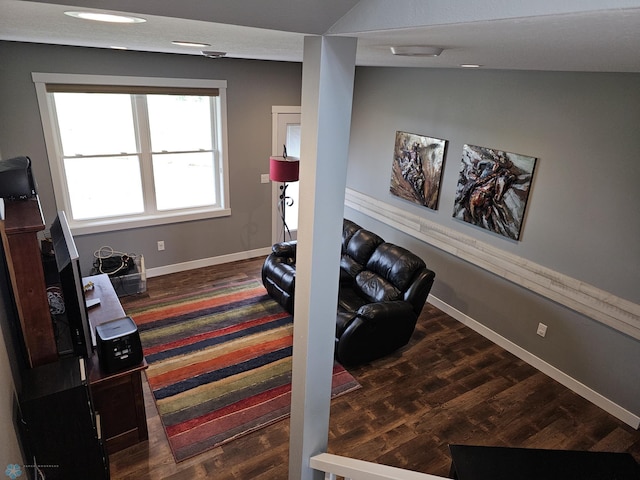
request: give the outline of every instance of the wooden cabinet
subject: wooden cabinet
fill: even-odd
[[[22,392],[20,396],[20,411],[22,428],[22,441],[26,456],[25,460],[40,472],[42,476],[34,477],[49,480],[88,479],[109,480],[109,463],[102,439],[100,419],[94,411],[86,375],[85,359],[78,357],[65,357],[55,362],[28,370],[25,375]]]
[[[39,242],[37,234],[45,228],[38,197],[25,200],[5,201],[5,211],[4,220],[0,221],[0,230],[16,308],[19,319],[29,367],[34,367],[56,361],[58,356],[47,296]]]
[[[95,352],[88,361],[90,387],[96,411],[101,415],[108,452],[113,453],[147,439],[148,433],[141,374],[148,366],[145,360],[139,365],[114,373],[107,373],[101,368],[97,354]],[[87,300],[99,298],[101,303],[89,310],[89,319],[94,331],[96,326],[107,321],[124,317],[125,313],[114,289],[107,275],[102,274],[84,278],[84,283],[93,283],[93,290],[86,292]]]

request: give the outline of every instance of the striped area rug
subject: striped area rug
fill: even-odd
[[[148,367],[146,374],[176,462],[183,460],[285,418],[290,414],[292,336],[293,330],[292,317],[270,298],[259,281],[252,279],[222,284],[190,294],[161,299],[127,308],[127,313],[137,322]],[[361,387],[342,366],[335,364],[333,374],[333,397]]]

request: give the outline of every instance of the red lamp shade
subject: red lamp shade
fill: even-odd
[[[299,180],[299,159],[294,157],[276,157],[272,156],[270,159],[270,180],[280,182],[293,182]]]

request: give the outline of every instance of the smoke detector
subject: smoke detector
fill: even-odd
[[[200,52],[202,53],[203,56],[210,58],[220,58],[226,56],[226,52],[204,50]]]

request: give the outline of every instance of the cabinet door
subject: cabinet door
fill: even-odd
[[[118,375],[91,386],[91,391],[95,409],[101,416],[103,428],[103,435],[109,453],[113,453],[145,440],[148,436],[141,379],[141,372],[136,371],[126,374]]]
[[[100,424],[93,411],[88,385],[83,375],[84,359],[72,358],[27,371],[20,407],[24,421],[28,445],[26,449],[31,455],[31,459],[48,480],[63,479],[109,479],[108,458],[100,434]]]

